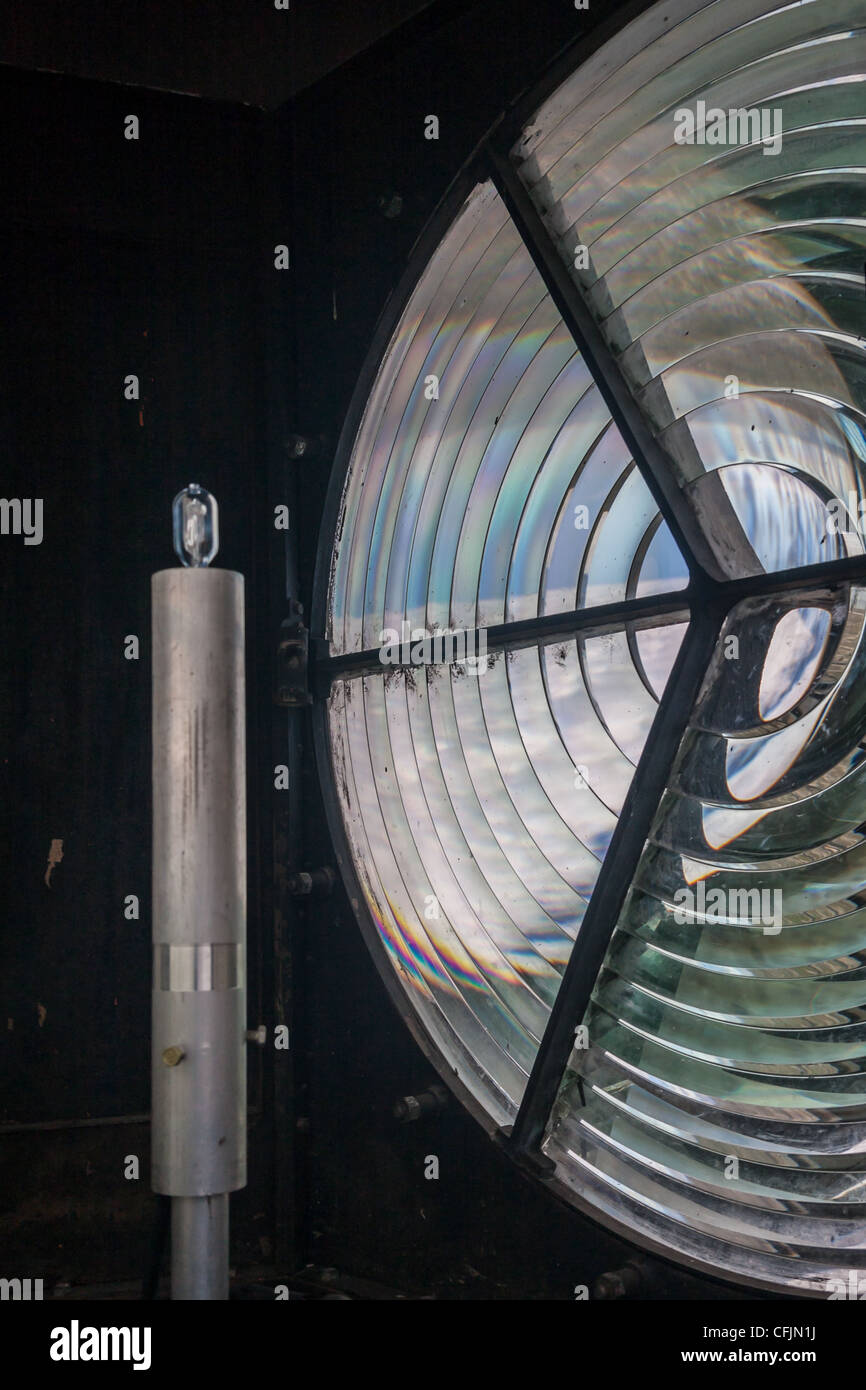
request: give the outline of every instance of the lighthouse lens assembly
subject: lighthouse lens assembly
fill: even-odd
[[[866,136],[866,28],[860,0],[780,6],[676,0],[646,9],[545,97],[499,166],[481,163],[404,300],[343,456],[319,612],[333,673],[320,727],[323,775],[342,869],[365,937],[403,1015],[466,1104],[490,1130],[518,1129],[539,1093],[538,1054],[564,981],[579,975],[584,924],[609,934],[572,1025],[574,1044],[536,1131],[560,1194],[634,1244],[732,1282],[814,1297],[845,1297],[866,1278],[866,632],[866,340],[862,337]],[[632,787],[655,786],[638,838],[624,833]],[[710,621],[718,623],[680,714],[683,675]]]

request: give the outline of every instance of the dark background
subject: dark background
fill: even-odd
[[[501,2],[294,0],[288,15],[261,1],[165,4],[7,4],[0,20],[0,136],[4,191],[0,213],[2,496],[44,498],[43,545],[0,536],[0,903],[0,1275],[133,1292],[145,1269],[156,1203],[149,1189],[150,572],[171,564],[170,502],[181,485],[200,480],[219,497],[222,565],[247,575],[250,1025],[289,1023],[290,1052],[250,1049],[250,1185],[233,1199],[232,1257],[239,1290],[278,1279],[376,1297],[563,1298],[630,1257],[631,1251],[563,1207],[516,1169],[453,1100],[443,1114],[401,1127],[390,1114],[395,1099],[438,1080],[391,1006],[342,893],[299,903],[287,890],[289,873],[331,863],[307,718],[277,708],[273,699],[276,634],[295,591],[309,613],[317,533],[336,441],[378,318],[427,219],[485,131],[565,45],[606,18],[600,0],[581,13],[567,0]],[[694,1298],[708,1287],[654,1265],[644,1291]],[[297,591],[271,518],[277,501],[290,504]],[[293,792],[273,792],[273,766],[290,762]],[[63,860],[44,883],[50,842],[63,839]],[[274,270],[274,245],[291,246],[291,270]],[[426,1154],[439,1155],[440,1181],[424,1181]],[[439,116],[439,142],[423,139],[424,116]],[[139,375],[141,400],[124,399],[124,377]],[[140,140],[123,139],[125,115],[139,116]],[[293,434],[315,441],[300,460],[291,458]],[[124,660],[126,635],[140,637],[140,660]],[[124,898],[139,895],[140,920],[124,919]],[[141,1158],[140,1180],[123,1178],[129,1154]]]

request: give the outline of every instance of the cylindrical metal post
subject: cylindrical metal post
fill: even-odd
[[[227,1298],[228,1193],[246,1184],[246,849],[243,576],[226,571],[197,567],[162,571],[152,576],[153,694],[153,838],[152,1189],[172,1197],[172,1297],[176,1299]]]
[[[224,1301],[228,1299],[229,1272],[229,1194],[224,1193],[207,1197],[173,1197],[172,1202],[172,1300]]]

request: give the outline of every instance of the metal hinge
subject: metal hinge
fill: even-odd
[[[283,621],[280,628],[276,654],[276,681],[275,700],[278,705],[287,707],[308,706],[313,702],[308,683],[308,657],[309,633],[303,623],[303,606],[292,599],[290,606],[290,616]]]

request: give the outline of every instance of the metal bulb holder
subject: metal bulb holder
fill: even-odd
[[[152,1188],[172,1198],[172,1300],[222,1300],[228,1298],[229,1193],[246,1185],[246,876],[244,576],[209,567],[218,550],[218,509],[214,496],[195,483],[179,492],[173,503],[174,546],[182,565],[152,575],[153,870],[152,1121]]]

